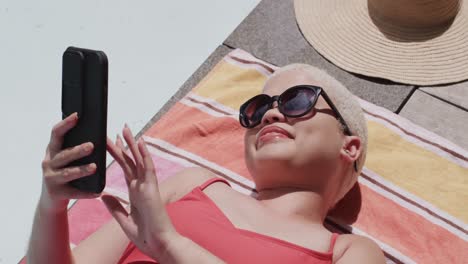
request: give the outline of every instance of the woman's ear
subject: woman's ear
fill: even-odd
[[[340,153],[342,157],[350,163],[352,163],[358,159],[360,157],[362,149],[361,140],[358,136],[345,136],[344,139],[343,145]]]

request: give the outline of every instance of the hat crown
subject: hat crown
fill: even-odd
[[[368,8],[373,18],[385,23],[389,23],[403,27],[416,28],[430,28],[444,26],[452,22],[456,16],[460,8],[462,0],[368,0]]]

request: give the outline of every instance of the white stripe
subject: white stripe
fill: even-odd
[[[192,167],[197,166],[197,165],[185,159],[181,158],[178,157],[166,152],[160,150],[156,148],[151,145],[148,145],[148,149],[150,152],[151,153],[157,156],[165,159],[185,167]],[[142,137],[146,140],[144,141],[151,142],[146,139],[147,135]]]
[[[252,62],[256,62],[260,64],[270,68],[274,70],[277,70],[279,67],[275,65],[268,63],[255,57],[251,54],[241,49],[235,49],[228,54],[228,56],[233,57],[239,58],[243,60],[251,61]]]
[[[364,178],[363,176],[358,178],[359,183],[360,183],[371,189],[377,193],[388,199],[413,212],[419,215],[428,220],[428,221],[445,229],[454,235],[460,238],[465,241],[468,241],[468,238],[466,234],[443,221],[433,216],[424,210],[416,206],[385,190]],[[416,197],[411,194],[402,191],[400,191],[404,193],[404,196],[413,199]],[[466,224],[462,223],[458,220],[459,221],[454,222],[461,227],[466,230]],[[432,209],[435,208],[433,205],[427,206],[431,210],[438,210],[433,213],[438,213],[440,216],[440,209]],[[371,174],[372,172],[367,171],[366,174],[368,173]],[[450,221],[452,221],[454,217],[451,217]],[[443,217],[447,216],[445,213]]]
[[[205,105],[193,102],[185,98],[184,98],[179,101],[179,102],[187,106],[199,109],[201,111],[213,116],[218,117],[223,117],[227,115],[225,115],[219,112],[213,110],[206,106]]]
[[[166,158],[171,161],[182,165],[183,164],[188,166],[186,167],[198,167],[199,165],[186,160],[187,159],[180,158],[172,155],[168,153],[162,151],[150,145],[148,147],[150,153],[151,153],[158,156]],[[247,189],[227,178],[226,180],[231,184],[232,188],[246,195],[254,196],[254,194],[251,190]],[[171,151],[175,152],[177,151],[175,151],[171,149]]]
[[[165,141],[146,136],[143,136],[144,140],[148,142],[156,145],[182,156],[195,161],[207,167],[211,168],[220,172],[226,175],[236,181],[240,182],[245,185],[252,189],[250,190],[242,187],[232,182],[233,188],[244,193],[252,196],[251,190],[255,188],[255,186],[253,182],[238,174],[214,163],[200,157],[199,156],[179,148]],[[151,151],[156,151],[153,147]],[[192,165],[197,166],[196,163]],[[176,157],[172,158],[176,160]],[[236,188],[233,186],[237,186]]]
[[[266,77],[270,76],[271,74],[269,71],[262,67],[256,64],[249,64],[238,61],[229,56],[225,56],[223,59],[223,60],[232,65],[245,69],[251,69],[255,70],[261,74]]]
[[[193,100],[201,101],[201,102],[209,104],[215,108],[228,113],[230,115],[238,116],[239,115],[239,111],[235,110],[230,107],[226,106],[223,104],[219,103],[216,101],[212,99],[200,96],[192,92],[189,93],[185,96],[187,97],[195,99]]]

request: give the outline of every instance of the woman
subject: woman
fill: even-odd
[[[69,162],[92,153],[92,143],[87,143],[70,149],[60,150],[63,135],[77,123],[75,114],[55,125],[43,164],[43,189],[36,213],[28,254],[29,263],[127,263],[131,260],[157,260],[161,263],[276,263],[384,263],[384,257],[378,246],[372,240],[356,235],[338,235],[327,230],[323,225],[327,213],[355,184],[365,159],[367,140],[366,123],[359,105],[346,88],[327,74],[308,65],[294,64],[276,71],[265,84],[263,94],[249,100],[240,108],[240,122],[245,128],[245,157],[247,166],[256,185],[257,197],[246,196],[230,188],[228,182],[201,168],[186,169],[158,185],[153,164],[143,141],[135,142],[128,126],[122,130],[132,156],[125,153],[122,139],[118,137],[115,143],[108,139],[108,150],[125,172],[131,205],[128,213],[114,197],[107,195],[101,197],[114,219],[72,250],[69,248],[66,206],[69,198],[91,198],[96,196],[81,193],[67,186],[65,182],[91,174],[96,169],[94,164],[76,168],[64,168]]]

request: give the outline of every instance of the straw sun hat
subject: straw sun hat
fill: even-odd
[[[294,5],[297,22],[301,31],[310,44],[323,56],[336,65],[348,71],[364,75],[392,80],[396,82],[419,85],[433,85],[456,82],[468,79],[468,5],[461,0],[295,0]]]

